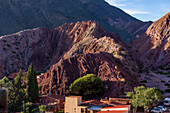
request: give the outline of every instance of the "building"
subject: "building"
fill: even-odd
[[[108,107],[101,108],[101,111],[100,111],[96,113],[129,113],[131,109],[131,105],[114,105],[116,106]]]
[[[60,95],[53,94],[51,95],[39,95],[38,98],[38,104],[41,105],[45,105],[48,107],[46,108],[50,110],[57,111],[64,110],[64,104],[65,98],[64,97]]]
[[[64,113],[87,113],[87,110],[88,106],[84,105],[82,105],[82,97],[80,96],[68,96],[70,97],[66,97],[65,100],[65,108]]]
[[[16,77],[18,73],[13,73],[8,76],[8,77],[10,80],[14,80]]]
[[[110,98],[107,100],[108,99],[103,100],[105,99],[100,100],[96,100],[82,101],[82,97],[80,96],[70,96],[65,98],[65,107],[64,109],[65,113],[128,113],[130,111],[130,107],[132,106],[128,105],[122,105],[122,103],[127,103],[125,104],[129,103],[129,100],[128,99],[118,98]]]

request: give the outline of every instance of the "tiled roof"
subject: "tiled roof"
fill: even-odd
[[[13,73],[9,75],[8,78],[15,79],[18,73]]]
[[[122,110],[120,111],[100,111],[96,113],[124,113],[128,111],[126,110]]]
[[[131,106],[129,105],[116,105],[112,107],[105,107],[101,109],[106,109],[119,108],[125,108]]]
[[[103,104],[103,103],[97,100],[90,100],[88,101],[83,101],[83,103],[90,103],[94,105],[99,105]]]
[[[61,95],[40,95],[37,97],[44,98],[51,98],[60,100],[64,100],[65,98]]]

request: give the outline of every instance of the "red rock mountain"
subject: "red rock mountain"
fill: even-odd
[[[136,52],[135,57],[138,58],[138,61],[146,66],[151,66],[151,65],[155,66],[159,66],[163,65],[165,67],[169,68],[170,66],[170,13],[167,14],[158,20],[153,23],[147,30],[145,34],[143,34],[140,38],[136,39],[133,43],[133,52],[136,51]],[[138,57],[136,57],[137,54]]]
[[[53,30],[46,28],[40,28],[27,30],[23,31],[10,35],[0,37],[0,62],[1,60],[0,69],[0,74],[4,76],[4,75],[19,71],[20,68],[27,70],[30,63],[32,62],[36,70],[44,70],[50,67],[50,69],[43,75],[38,79],[39,83],[42,87],[42,92],[52,91],[55,85],[59,94],[65,94],[68,89],[70,84],[76,79],[89,73],[93,73],[100,77],[108,87],[105,96],[111,97],[120,95],[122,92],[132,90],[133,86],[136,86],[138,83],[137,76],[138,78],[138,68],[135,62],[131,60],[125,47],[121,40],[119,35],[107,31],[102,28],[99,24],[94,21],[89,21],[87,22],[67,23]]]
[[[42,92],[47,92],[52,91],[55,85],[59,94],[65,95],[70,85],[74,80],[87,74],[93,73],[100,77],[108,87],[107,91],[104,95],[110,97],[119,96],[122,92],[132,90],[132,88],[138,84],[137,75],[138,77],[138,68],[135,62],[133,62],[129,56],[127,50],[121,45],[125,45],[121,41],[119,35],[112,33],[106,31],[100,27],[97,23],[90,21],[86,23],[75,23],[73,29],[68,29],[71,27],[67,27],[67,37],[75,39],[72,45],[66,53],[61,57],[60,61],[51,67],[48,72],[41,76],[38,81],[40,86],[42,86]],[[67,25],[64,25],[59,28],[62,28]],[[71,25],[73,24],[68,24]]]

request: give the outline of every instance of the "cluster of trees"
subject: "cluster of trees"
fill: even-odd
[[[160,91],[154,87],[155,88],[147,88],[144,86],[138,86],[140,87],[135,87],[133,92],[129,92],[127,93],[127,97],[130,97],[131,99],[132,105],[137,108],[137,107],[141,107],[145,109],[145,110],[149,108],[149,107],[155,103],[160,102],[158,101],[162,100],[162,95]]]
[[[105,88],[103,83],[101,79],[99,78],[94,74],[88,74],[85,76],[81,77],[77,79],[71,84],[69,88],[70,88],[71,93],[75,95],[79,95],[83,97],[85,99],[92,99],[98,97],[100,98],[104,93],[105,92]]]
[[[23,106],[27,106],[28,104],[26,103],[35,103],[38,96],[38,85],[37,80],[36,73],[33,68],[33,67],[32,63],[29,67],[26,77],[26,81],[24,81],[24,76],[22,70],[20,70],[18,74],[14,80],[15,81],[11,81],[6,77],[4,77],[4,78],[0,80],[0,87],[4,87],[8,89],[8,111],[11,112],[19,112],[24,110],[24,112],[29,112],[30,109],[28,107],[24,109],[23,110]]]

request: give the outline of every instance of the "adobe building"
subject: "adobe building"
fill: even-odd
[[[80,96],[68,96],[70,97],[66,97],[65,100],[65,108],[64,113],[87,113],[87,107],[89,106],[84,106],[80,105],[82,104],[82,97]]]

